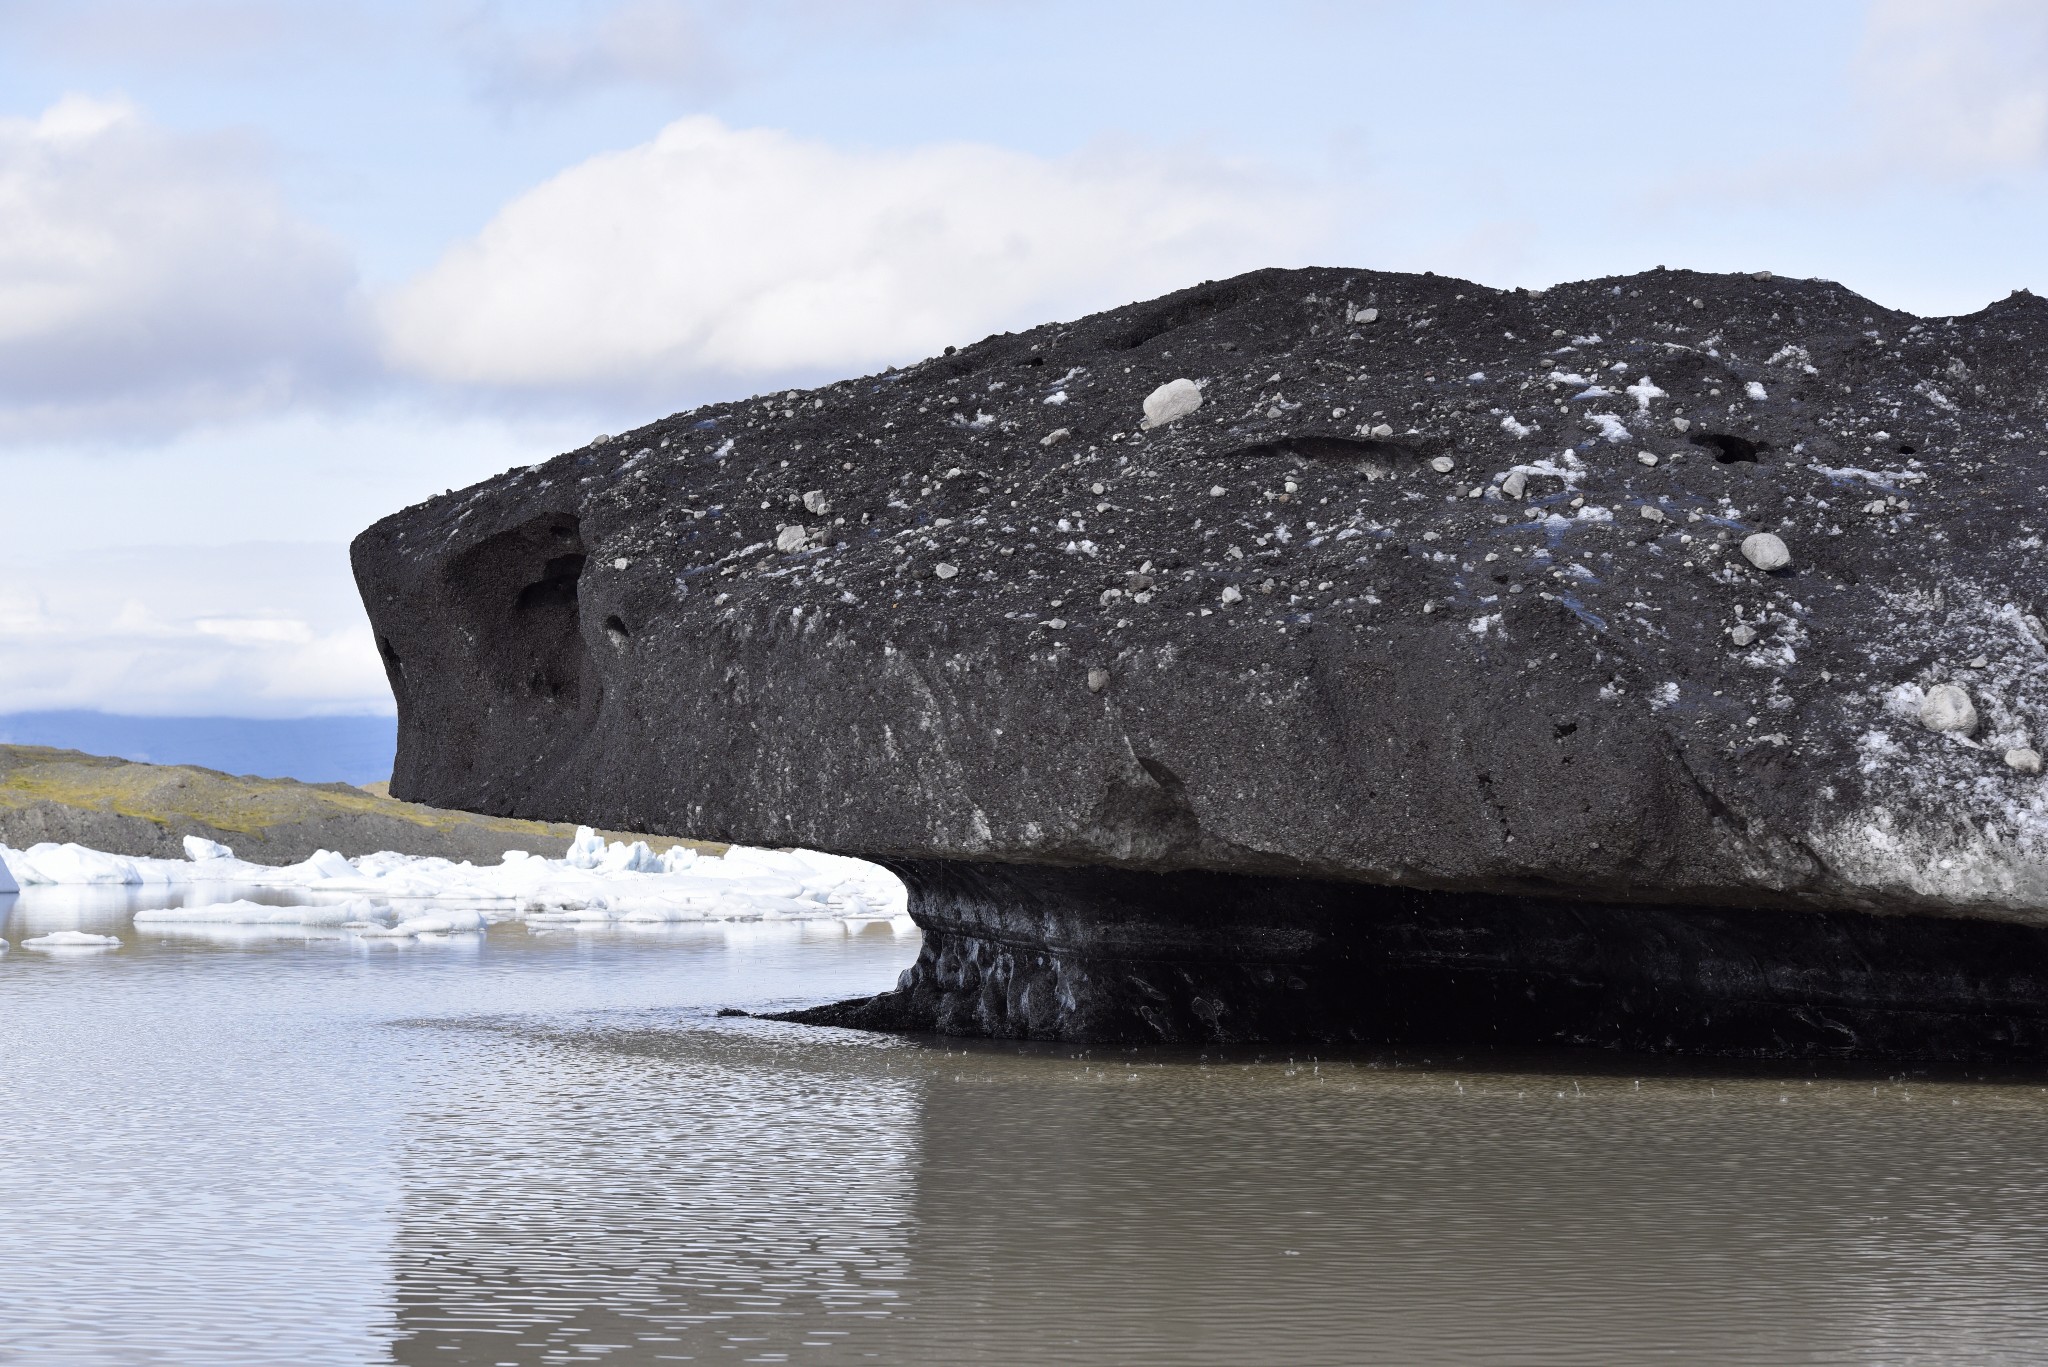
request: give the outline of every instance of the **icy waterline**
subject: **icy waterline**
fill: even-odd
[[[907,893],[900,882],[876,864],[812,851],[730,847],[721,857],[679,845],[657,856],[645,842],[606,842],[585,826],[561,860],[510,850],[497,866],[383,852],[352,859],[324,849],[298,865],[270,866],[237,859],[227,846],[187,836],[187,861],[124,856],[70,844],[43,843],[19,851],[0,844],[0,891],[51,886],[204,890],[210,887],[288,891],[317,899],[314,905],[276,906],[243,899],[140,910],[137,925],[199,924],[328,927],[374,937],[474,932],[511,919],[535,923],[653,923],[777,920],[893,920],[906,915]]]

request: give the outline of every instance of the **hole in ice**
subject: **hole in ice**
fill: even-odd
[[[1690,438],[1691,444],[1713,450],[1717,461],[1721,463],[1757,462],[1759,453],[1771,449],[1768,443],[1754,441],[1729,434],[1699,433]]]

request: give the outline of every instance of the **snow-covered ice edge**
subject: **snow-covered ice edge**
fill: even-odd
[[[339,927],[361,934],[398,936],[476,931],[509,919],[538,924],[825,920],[892,920],[907,915],[904,886],[884,869],[864,861],[806,850],[768,850],[734,845],[719,857],[679,845],[657,856],[645,842],[606,842],[584,826],[562,860],[510,850],[496,866],[384,852],[351,859],[324,849],[298,865],[270,866],[238,859],[227,846],[187,836],[187,860],[123,856],[72,844],[43,843],[19,851],[0,844],[0,886],[130,886],[147,889],[225,887],[287,890],[339,900],[314,905],[282,906],[239,900],[137,911],[136,924],[284,924]]]

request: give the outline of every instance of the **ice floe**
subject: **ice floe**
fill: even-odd
[[[77,931],[66,930],[48,933],[40,936],[22,940],[23,948],[56,949],[118,947],[121,942],[118,937]]]
[[[71,885],[120,886],[233,896],[242,889],[267,889],[303,897],[313,905],[280,906],[239,899],[137,911],[137,926],[325,926],[376,938],[477,932],[496,922],[518,919],[540,924],[643,923],[782,920],[892,920],[906,914],[906,891],[888,871],[860,860],[810,851],[731,847],[721,856],[680,845],[658,854],[645,842],[608,842],[583,827],[563,858],[549,859],[514,850],[493,866],[382,851],[353,859],[324,849],[296,865],[272,866],[241,860],[225,845],[188,837],[185,860],[122,856],[71,844],[44,843],[19,851],[0,844],[0,870],[24,888]]]

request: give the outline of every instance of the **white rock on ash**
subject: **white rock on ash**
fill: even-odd
[[[1454,469],[1455,463],[1451,457],[1446,455],[1440,455],[1430,461],[1431,468],[1439,474],[1448,474]]]
[[[2030,747],[2016,747],[2006,751],[2003,758],[2008,767],[2022,774],[2038,774],[2042,772],[2043,762],[2041,755]]]
[[[1152,428],[1169,424],[1198,410],[1202,402],[1201,389],[1192,381],[1185,378],[1178,378],[1156,388],[1143,402],[1144,419],[1142,426]]]
[[[1503,496],[1510,499],[1520,499],[1526,491],[1527,479],[1525,472],[1517,469],[1508,473],[1500,485],[1500,490]]]
[[[1757,569],[1768,572],[1785,568],[1791,564],[1791,555],[1784,541],[1775,534],[1767,532],[1756,532],[1745,538],[1741,545],[1742,554]]]
[[[827,495],[821,490],[813,490],[805,492],[802,496],[802,503],[806,510],[815,515],[824,515],[829,511],[830,505]]]
[[[784,553],[792,553],[803,549],[807,543],[808,533],[804,527],[796,525],[787,525],[778,531],[775,544],[778,551]]]
[[[1100,667],[1093,667],[1086,674],[1086,684],[1090,691],[1099,693],[1107,687],[1110,681],[1110,676],[1107,670]]]
[[[1979,715],[1968,692],[1956,684],[1939,684],[1927,690],[1919,707],[1919,719],[1926,728],[1937,732],[1967,736],[1976,729]]]
[[[959,571],[955,565],[943,561],[934,566],[933,574],[941,580],[947,580],[956,576]]]

